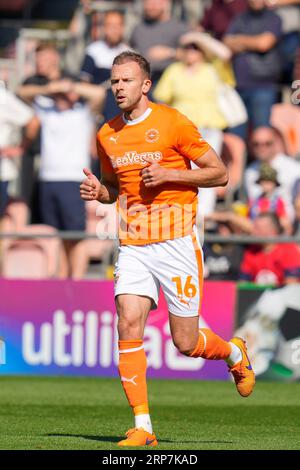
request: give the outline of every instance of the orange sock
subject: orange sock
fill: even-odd
[[[231,348],[230,344],[217,335],[212,331],[202,327],[199,331],[199,337],[198,342],[194,350],[190,355],[192,357],[201,357],[207,359],[214,360],[227,359],[231,353]]]
[[[147,365],[145,352],[142,340],[131,340],[129,341],[119,340],[119,372],[123,388],[129,403],[132,408],[135,415],[149,414],[147,389],[146,376]]]

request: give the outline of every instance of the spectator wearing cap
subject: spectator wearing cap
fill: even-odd
[[[152,71],[152,80],[154,84],[158,81],[163,72],[170,63],[173,62],[176,56],[176,50],[180,37],[189,30],[187,25],[171,17],[171,4],[170,0],[143,0],[143,19],[133,30],[130,40],[131,47],[141,53],[150,62]]]
[[[271,107],[278,99],[278,87],[281,71],[281,61],[278,46],[278,42],[281,36],[281,20],[275,13],[267,8],[264,0],[248,0],[248,10],[237,16],[230,25],[224,39],[225,44],[233,51],[233,64],[237,85],[237,90],[242,98],[248,111],[249,123],[238,126],[232,130],[242,138],[246,138],[249,125],[254,129],[260,126],[269,126]]]
[[[249,202],[249,215],[251,219],[255,219],[260,214],[270,212],[276,214],[280,221],[282,227],[286,233],[291,233],[291,223],[287,211],[285,203],[278,191],[278,187],[280,187],[277,177],[277,171],[268,164],[266,163],[262,163],[259,176],[256,182],[261,188],[261,195]]]
[[[241,266],[240,280],[252,282],[263,285],[271,285],[278,286],[290,283],[298,283],[300,280],[300,248],[294,243],[277,243],[273,241],[252,245],[246,249]],[[260,213],[253,222],[253,226],[252,235],[259,237],[277,237],[283,232],[278,217],[273,213]]]
[[[267,163],[277,171],[277,176],[280,187],[278,187],[278,192],[285,202],[289,217],[293,218],[292,196],[294,187],[296,182],[300,177],[300,163],[292,158],[278,151],[277,134],[274,129],[267,127],[260,127],[253,132],[250,139],[250,146],[252,155],[254,160],[247,168],[245,172],[245,185],[249,200],[254,200],[261,195],[261,187],[257,182],[259,176],[261,163]]]

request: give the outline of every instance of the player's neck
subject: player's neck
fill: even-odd
[[[141,100],[137,105],[136,107],[131,110],[127,111],[124,112],[124,118],[128,121],[132,121],[137,119],[145,113],[149,107],[149,101],[147,97],[144,98],[146,99]]]

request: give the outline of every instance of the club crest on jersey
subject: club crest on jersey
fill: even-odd
[[[156,142],[159,138],[159,131],[153,128],[146,131],[145,136],[145,140],[150,143]]]

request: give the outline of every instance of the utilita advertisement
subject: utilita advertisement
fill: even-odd
[[[50,375],[117,376],[118,352],[117,344],[118,338],[116,327],[117,321],[112,281],[22,281],[0,280],[0,335],[5,342],[6,352],[6,363],[0,367],[0,375],[15,374]],[[144,345],[147,355],[149,377],[226,380],[228,376],[226,364],[222,361],[206,361],[200,358],[196,359],[186,357],[179,353],[173,345],[170,333],[167,308],[163,295],[161,294],[158,309],[150,312],[146,328]],[[209,327],[228,341],[233,335],[236,288],[233,282],[206,282],[204,288],[204,297],[199,326]]]

